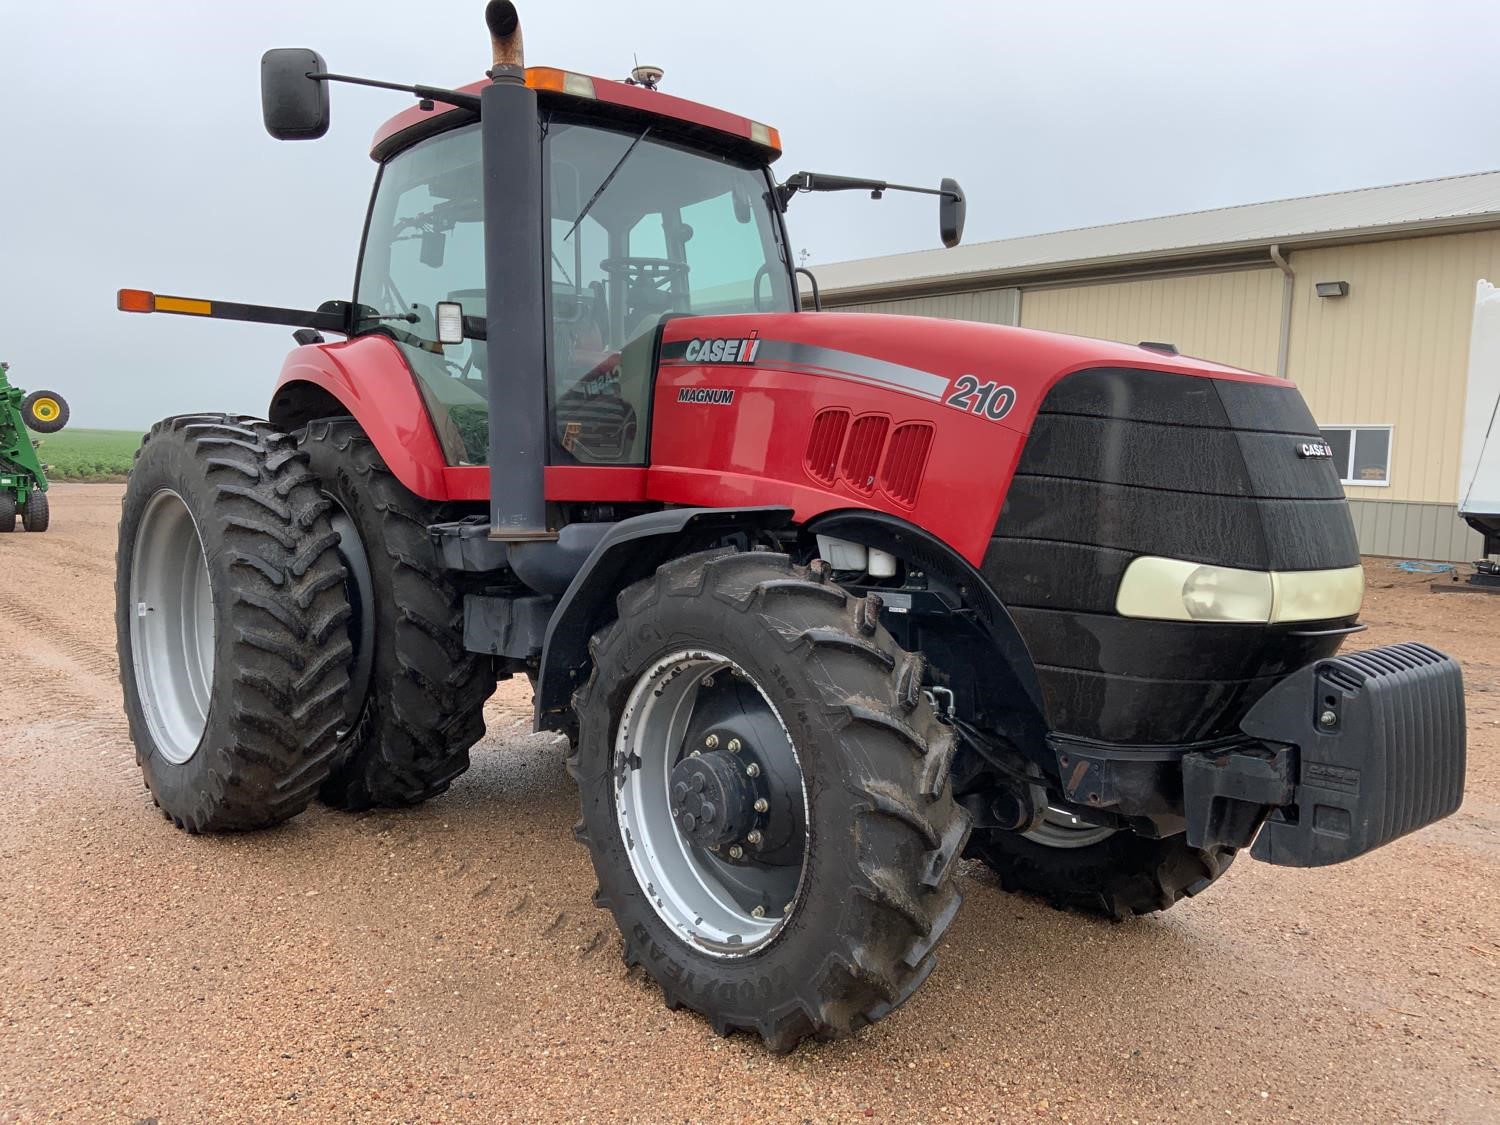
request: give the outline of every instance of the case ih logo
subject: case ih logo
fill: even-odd
[[[1298,447],[1298,455],[1303,458],[1331,459],[1333,455],[1332,447],[1325,442],[1301,442]]]
[[[681,388],[678,393],[677,402],[682,403],[721,405],[725,406],[732,405],[735,394],[735,389],[715,388]]]
[[[732,339],[694,339],[688,342],[683,358],[689,362],[706,363],[753,363],[761,342],[753,336],[749,338]]]

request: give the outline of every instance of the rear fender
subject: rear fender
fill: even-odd
[[[315,418],[343,415],[354,417],[398,480],[410,491],[423,498],[436,501],[452,500],[445,457],[414,376],[394,343],[386,336],[370,335],[335,344],[317,344],[295,348],[285,362],[268,412],[269,420],[284,432],[299,429]]]

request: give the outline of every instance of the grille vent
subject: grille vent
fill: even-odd
[[[860,415],[852,424],[841,462],[841,474],[848,485],[856,491],[868,494],[873,491],[876,481],[876,473],[889,428],[889,419],[881,415]]]
[[[934,435],[934,427],[925,423],[907,423],[899,426],[893,431],[880,474],[880,485],[883,491],[903,506],[914,507]]]
[[[833,484],[837,475],[839,453],[842,448],[850,416],[846,409],[825,409],[817,414],[814,419],[805,457],[805,468],[813,478],[829,485]]]

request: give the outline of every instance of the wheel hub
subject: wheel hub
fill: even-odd
[[[683,835],[698,847],[715,848],[743,839],[755,829],[757,793],[740,760],[733,754],[720,750],[684,758],[671,771],[672,815]]]

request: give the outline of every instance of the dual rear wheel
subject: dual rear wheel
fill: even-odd
[[[488,661],[462,651],[462,597],[446,581],[425,538],[425,524],[443,516],[399,486],[352,421],[315,422],[298,440],[259,420],[217,414],[176,417],[155,425],[139,449],[123,503],[117,563],[117,639],[127,715],[144,778],[160,808],[179,826],[193,832],[264,827],[301,812],[316,794],[343,809],[414,803],[443,790],[467,765],[467,750],[483,733],[480,709],[494,683]]]

